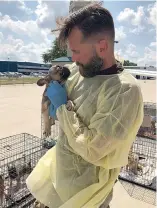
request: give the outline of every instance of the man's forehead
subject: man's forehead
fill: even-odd
[[[75,27],[76,28],[73,28],[69,35],[68,40],[68,42],[69,46],[78,45],[80,45],[83,37],[82,33],[79,29]]]
[[[76,27],[74,28],[73,28],[69,35],[67,42],[68,42],[68,47],[74,49],[75,51],[75,48],[80,47],[84,45],[91,45],[96,43],[100,41],[97,40],[101,40],[107,38],[103,35],[105,34],[98,34],[100,33],[91,36],[87,38],[84,38],[84,37],[81,31]]]

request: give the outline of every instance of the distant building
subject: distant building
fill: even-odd
[[[29,74],[33,72],[38,73],[40,72],[45,73],[49,71],[49,68],[53,65],[58,65],[58,64],[62,66],[66,64],[72,63],[71,57],[62,57],[55,59],[50,63],[52,64],[45,64],[29,62],[25,62],[11,61],[0,61],[0,72],[19,72],[25,74]]]
[[[30,74],[32,72],[48,72],[49,69],[51,65],[49,64],[43,64],[30,62],[26,62],[10,61],[0,61],[0,72],[19,72],[25,74]]]
[[[92,1],[82,1],[76,0],[74,1],[70,1],[69,8],[69,13],[72,13],[84,7],[93,2],[95,1],[90,0]]]

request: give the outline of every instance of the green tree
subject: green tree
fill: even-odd
[[[42,58],[45,64],[46,63],[50,63],[55,59],[59,58],[63,56],[67,56],[67,50],[65,49],[60,49],[58,45],[57,38],[56,38],[53,43],[52,46],[52,48],[48,50],[46,50],[48,51],[42,54]]]
[[[123,66],[137,66],[137,64],[129,61],[130,60],[124,60],[124,62]]]

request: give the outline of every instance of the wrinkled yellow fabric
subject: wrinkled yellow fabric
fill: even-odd
[[[98,208],[106,198],[113,187],[114,183],[118,176],[121,167],[127,164],[128,160],[128,154],[131,146],[136,137],[137,132],[143,120],[143,102],[141,92],[136,80],[132,75],[128,74],[125,70],[119,74],[113,75],[102,75],[91,78],[83,78],[79,73],[76,65],[72,64],[70,67],[72,73],[66,85],[68,96],[75,104],[75,111],[68,111],[65,105],[60,106],[57,111],[57,117],[61,126],[56,146],[48,151],[40,160],[33,171],[27,179],[27,185],[31,192],[37,200],[51,208]]]

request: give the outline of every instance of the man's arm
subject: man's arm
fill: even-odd
[[[57,111],[57,115],[60,125],[67,137],[69,144],[74,150],[79,155],[87,161],[96,165],[102,166],[106,168],[114,168],[119,167],[127,163],[127,158],[124,158],[123,161],[119,161],[123,154],[123,151],[129,152],[129,149],[142,122],[143,118],[142,105],[143,103],[140,90],[137,86],[132,86],[131,89],[127,89],[124,93],[124,90],[121,91],[117,97],[115,94],[115,99],[105,99],[102,94],[102,100],[98,107],[96,112],[92,118],[89,126],[86,126],[81,120],[75,112],[67,110],[65,105],[60,106]],[[113,104],[114,103],[113,107],[111,108],[110,112],[106,110],[109,105]],[[113,163],[117,160],[117,164]],[[119,158],[116,158],[119,153]]]

